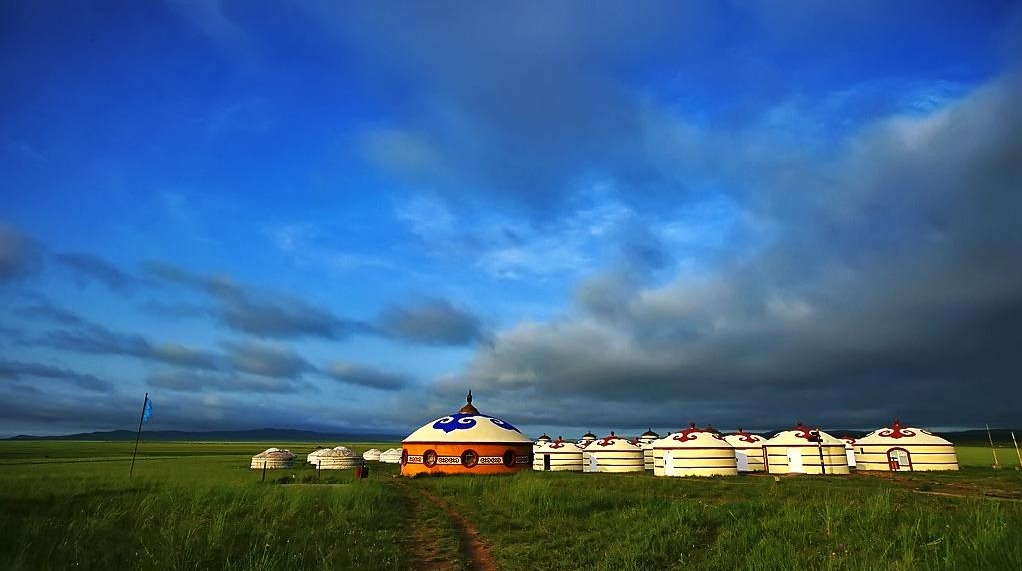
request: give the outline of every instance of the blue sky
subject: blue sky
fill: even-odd
[[[1017,318],[1022,312],[1020,150],[1019,72],[1022,14],[1018,2],[872,2],[510,3],[276,3],[182,0],[163,2],[6,2],[0,11],[0,346],[0,435],[129,428],[145,391],[156,400],[152,429],[285,428],[403,432],[457,407],[470,387],[480,408],[537,433],[676,428],[692,421],[720,426],[773,427],[801,420],[826,426],[870,427],[896,416],[916,425],[961,426],[1016,423],[1019,373]]]

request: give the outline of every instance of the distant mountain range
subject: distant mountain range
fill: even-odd
[[[367,433],[363,434],[343,433],[327,433],[305,430],[265,428],[259,429],[232,431],[200,431],[194,432],[169,430],[147,431],[142,434],[145,441],[268,441],[292,442],[341,441],[400,441],[404,435]],[[49,436],[16,435],[5,440],[63,440],[108,441],[135,440],[137,432],[125,430],[106,431]]]
[[[304,430],[273,428],[232,431],[199,431],[195,432],[167,430],[144,432],[143,436],[146,441],[222,441],[304,442],[363,441],[401,441],[405,435],[376,433],[328,433]],[[4,440],[70,440],[93,441],[119,441],[135,439],[136,433],[127,429],[51,436],[17,435]],[[987,430],[980,430],[944,431],[935,433],[955,443],[988,443]],[[1011,444],[1011,429],[997,428],[990,431],[996,444]],[[835,436],[849,435],[858,438],[868,433],[860,430],[846,430],[836,429],[826,431]],[[1017,438],[1022,439],[1022,430],[1015,430]],[[763,435],[769,436],[786,428]]]

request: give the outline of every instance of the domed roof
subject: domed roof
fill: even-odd
[[[558,439],[540,444],[537,448],[536,451],[540,453],[581,453],[583,448],[579,446],[574,442],[570,441],[566,441],[560,436]]]
[[[270,448],[254,456],[254,458],[267,459],[274,459],[291,460],[295,459],[295,455],[288,450],[275,448]]]
[[[585,433],[582,437],[582,439],[596,440],[598,437],[590,431],[590,432]]]
[[[486,443],[533,443],[515,427],[509,423],[498,418],[480,413],[472,404],[472,394],[469,390],[466,404],[456,413],[431,421],[412,433],[401,442],[406,443],[465,443],[469,442]]]
[[[799,422],[792,430],[779,432],[771,438],[764,442],[764,445],[816,445],[816,444],[844,446],[844,442],[819,429],[811,429]],[[819,437],[819,443],[817,440],[817,434]]]
[[[354,457],[354,453],[348,449],[344,447],[337,447],[333,449],[327,449],[319,452],[316,456],[317,458],[340,457]]]
[[[544,433],[539,437],[538,437],[536,441],[537,443],[541,443],[550,442],[551,438],[545,433]]]
[[[724,439],[733,446],[737,448],[742,448],[761,447],[763,442],[767,440],[766,439],[758,435],[747,432],[740,427],[737,432],[725,436]]]
[[[636,445],[631,443],[625,438],[617,436],[613,430],[610,435],[604,437],[590,443],[584,449],[589,452],[617,451],[626,450],[637,451],[642,450]]]
[[[655,438],[653,439],[659,438],[659,434],[653,431],[652,431],[650,427],[648,430],[641,435],[640,434],[640,438]]]
[[[730,448],[731,444],[718,434],[707,429],[701,429],[696,427],[695,423],[691,423],[689,428],[666,436],[655,441],[653,445],[653,449],[662,448],[695,447],[705,448],[710,447]]]
[[[889,445],[903,444],[916,445],[924,444],[931,445],[952,445],[949,441],[939,437],[926,430],[913,427],[903,427],[896,418],[891,426],[873,431],[854,443],[859,446],[880,444]]]

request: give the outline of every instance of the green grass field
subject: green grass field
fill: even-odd
[[[127,478],[132,442],[8,441],[0,446],[0,569],[78,568],[91,569],[465,569],[469,565],[457,527],[447,512],[425,498],[424,491],[440,499],[474,525],[499,569],[1022,569],[1022,477],[1013,448],[998,450],[1004,470],[992,471],[990,449],[960,447],[961,472],[780,478],[760,475],[704,479],[669,479],[643,475],[525,473],[506,477],[395,478],[398,466],[372,463],[369,480],[355,481],[351,472],[318,474],[304,463],[292,469],[269,471],[265,482],[247,465],[251,455],[269,446],[257,443],[144,443],[133,479]],[[356,451],[394,446],[386,443],[347,443]],[[303,455],[316,447],[309,442],[287,446]]]

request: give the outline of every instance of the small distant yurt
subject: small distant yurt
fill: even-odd
[[[538,445],[533,454],[533,470],[540,471],[583,471],[583,449],[571,441],[566,441],[560,436],[557,440]]]
[[[599,438],[591,432],[586,432],[588,433],[584,434],[578,442],[578,445],[583,448],[584,448]]]
[[[380,449],[373,448],[364,452],[362,456],[364,460],[371,461],[380,461],[381,453]]]
[[[274,469],[285,468],[293,466],[296,456],[287,449],[270,448],[252,457],[250,468],[255,469]]]
[[[599,472],[642,472],[644,468],[643,452],[640,447],[617,435],[612,431],[610,435],[591,442],[583,450],[583,471],[592,473]]]
[[[654,467],[653,471],[655,476],[674,476],[678,477],[697,476],[738,475],[734,447],[717,433],[697,428],[693,422],[688,429],[666,436],[653,442]]]
[[[818,429],[811,429],[799,422],[792,430],[782,431],[763,443],[764,454],[767,471],[772,474],[849,474],[849,469],[846,460],[844,442]]]
[[[388,463],[397,464],[401,462],[402,454],[402,449],[392,448],[381,453],[379,460],[382,463]]]
[[[510,423],[495,417],[480,413],[472,403],[472,394],[469,390],[466,404],[456,413],[431,421],[415,431],[402,441],[401,475],[410,476],[420,474],[491,474],[510,473],[530,468],[532,464],[533,442]]]
[[[316,456],[314,464],[317,468],[325,470],[334,469],[350,469],[361,465],[364,460],[345,447],[337,447],[335,448],[322,451]]]
[[[542,444],[547,443],[552,441],[551,437],[544,433],[540,437],[539,436],[535,442],[535,444]]]
[[[859,470],[885,471],[922,471],[959,470],[956,453],[952,443],[923,429],[911,427],[903,427],[896,418],[891,426],[874,431],[855,442],[855,456]]]
[[[856,438],[846,434],[838,438],[845,444],[846,464],[851,468],[857,468],[857,462],[855,456],[855,448]]]
[[[764,471],[765,467],[763,459],[763,443],[767,440],[758,435],[747,432],[740,428],[736,432],[723,438],[734,447],[738,472],[749,472]]]
[[[316,457],[322,453],[332,449],[330,448],[320,448],[308,454],[306,458],[307,462],[314,465],[316,464]]]
[[[638,445],[643,450],[644,458],[644,470],[653,470],[653,450],[652,445],[655,440],[659,439],[659,435],[650,428],[647,431],[638,437]]]

